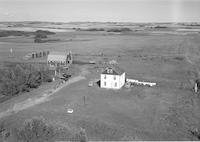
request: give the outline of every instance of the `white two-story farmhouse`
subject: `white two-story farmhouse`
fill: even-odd
[[[108,67],[101,73],[100,78],[101,78],[100,85],[101,88],[116,89],[120,89],[125,83],[125,72],[123,70],[116,66],[111,66],[113,67]]]

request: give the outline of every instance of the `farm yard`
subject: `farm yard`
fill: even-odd
[[[18,36],[0,37],[0,58],[1,64],[8,62],[39,63],[46,63],[46,57],[28,60],[22,59],[25,55],[33,51],[72,51],[74,61],[71,68],[72,76],[62,87],[50,95],[46,96],[44,94],[56,84],[59,80],[49,83],[44,83],[38,88],[22,94],[0,103],[0,119],[7,124],[8,129],[21,127],[25,120],[37,117],[43,117],[48,124],[65,127],[66,129],[75,131],[80,128],[84,129],[89,140],[109,141],[124,140],[197,140],[199,139],[190,132],[196,129],[200,129],[200,99],[198,93],[194,93],[193,88],[195,79],[199,76],[200,62],[199,58],[200,50],[200,34],[181,34],[172,34],[168,33],[171,29],[167,29],[158,34],[152,33],[152,30],[145,29],[142,31],[131,31],[121,32],[93,31],[81,30],[58,32],[52,35],[48,35],[48,38],[55,39],[60,39],[54,42],[34,43],[33,36]],[[135,79],[143,81],[156,82],[156,86],[151,87],[143,86],[134,86],[128,89],[124,87],[119,90],[103,89],[96,84],[89,88],[87,83],[91,80],[100,79],[100,74],[105,66],[104,62],[115,60],[120,67],[125,70],[127,78]],[[61,141],[67,139],[62,134],[57,139]],[[93,60],[97,64],[89,64],[83,63]],[[9,56],[11,47],[13,51],[13,57]],[[68,108],[73,109],[73,113],[67,113]]]

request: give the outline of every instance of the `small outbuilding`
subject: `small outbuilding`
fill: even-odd
[[[109,67],[108,67],[101,73],[100,78],[101,79],[100,82],[100,86],[101,88],[114,89],[119,89],[124,86],[125,82],[125,73],[122,69],[117,66],[111,66]]]

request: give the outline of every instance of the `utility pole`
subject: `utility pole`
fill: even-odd
[[[87,97],[83,96],[84,105],[86,105],[86,98]]]
[[[14,49],[10,48],[10,57],[13,57],[13,50]]]
[[[195,82],[194,90],[196,94],[198,91],[197,83]]]

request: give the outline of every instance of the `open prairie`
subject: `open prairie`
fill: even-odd
[[[1,118],[7,120],[10,127],[19,126],[25,120],[37,116],[43,116],[50,124],[61,125],[72,128],[78,128],[80,127],[85,129],[89,140],[123,140],[124,137],[131,137],[135,140],[198,140],[189,131],[200,127],[200,99],[198,95],[193,92],[194,80],[198,77],[200,66],[200,34],[194,33],[187,33],[181,32],[176,34],[173,28],[160,32],[157,30],[148,30],[124,32],[119,33],[102,31],[78,31],[58,32],[54,35],[47,36],[48,38],[57,39],[60,41],[43,43],[34,43],[32,36],[24,36],[0,37],[0,61],[39,62],[39,61],[46,62],[46,58],[42,58],[38,60],[23,60],[23,56],[30,52],[47,50],[52,51],[72,51],[74,60],[86,60],[84,61],[94,60],[98,63],[94,65],[85,65],[75,64],[71,66],[78,71],[73,76],[81,76],[85,78],[67,85],[54,94],[50,96],[48,100],[26,108],[19,111],[15,111]],[[128,78],[154,82],[158,84],[153,87],[135,86],[131,89],[123,88],[119,90],[108,90],[100,88],[96,85],[92,87],[88,87],[88,81],[95,79],[99,79],[101,70],[100,63],[111,60],[116,60],[119,66],[125,70],[127,79]],[[28,92],[0,104],[0,114],[6,113],[9,109],[13,109],[16,104],[20,108],[20,103],[26,101]],[[30,92],[30,98],[36,95],[41,95],[46,90],[39,88]],[[71,114],[67,114],[66,105],[75,111]],[[11,47],[13,50],[13,57],[9,56]],[[86,100],[84,105],[83,99],[84,95]]]

